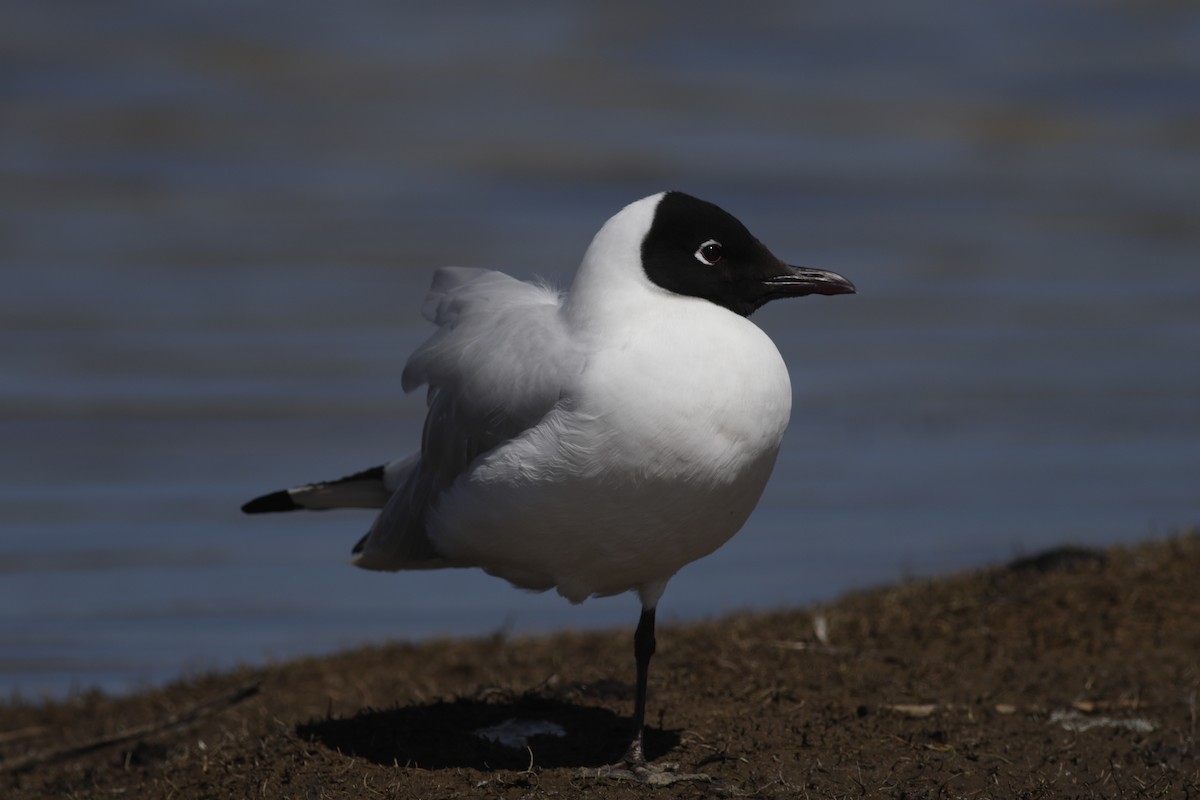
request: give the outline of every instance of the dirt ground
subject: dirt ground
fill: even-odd
[[[728,797],[1065,798],[1200,797],[1200,761],[1197,750],[1197,690],[1200,685],[1200,535],[1193,533],[1138,547],[1097,553],[1068,550],[991,570],[854,594],[828,606],[660,628],[648,709],[648,755],[710,779],[653,787],[591,776],[586,772],[622,754],[632,705],[632,630],[555,636],[389,645],[190,680],[119,699],[91,693],[57,704],[0,706],[0,794],[7,798],[73,797],[202,798],[318,798]],[[514,719],[557,724],[564,735],[540,734],[513,748],[486,741],[473,732]]]

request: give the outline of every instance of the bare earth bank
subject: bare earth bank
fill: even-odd
[[[1200,797],[1200,760],[1197,748],[1197,691],[1200,684],[1200,535],[1193,533],[1129,549],[1070,551],[990,570],[851,595],[827,607],[732,617],[699,624],[661,627],[651,674],[649,756],[711,779],[656,788],[590,777],[587,770],[619,758],[625,745],[632,692],[631,631],[526,638],[396,644],[190,680],[120,699],[90,693],[59,704],[0,704],[0,795],[8,798],[63,797],[298,798],[743,796],[953,798]],[[564,735],[541,734],[514,748],[487,741],[473,733],[509,720],[556,724]]]

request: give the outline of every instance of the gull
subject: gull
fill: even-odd
[[[447,267],[436,270],[422,313],[438,328],[408,359],[401,378],[405,392],[427,386],[427,415],[418,452],[337,480],[306,484],[264,495],[243,505],[245,513],[359,507],[382,509],[353,550],[353,565],[374,571],[476,567],[526,590],[555,590],[572,603],[634,591],[642,607],[634,638],[636,689],[631,742],[622,761],[606,770],[614,776],[653,781],[642,743],[649,663],[655,650],[655,612],[667,583],[680,568],[718,549],[745,524],[768,481],[790,416],[792,391],[785,363],[771,340],[748,316],[775,298],[855,293],[852,282],[832,271],[789,266],[771,253],[742,223],[716,205],[673,190],[634,201],[608,220],[591,240],[568,292],[483,269]]]

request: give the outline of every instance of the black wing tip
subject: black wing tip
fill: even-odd
[[[244,504],[241,508],[243,513],[250,514],[270,513],[296,510],[302,508],[292,498],[291,494],[286,490],[281,490],[255,498]]]
[[[361,481],[377,481],[381,483],[385,480],[385,465],[375,466],[335,480],[322,482],[320,486],[331,485],[336,485]]]

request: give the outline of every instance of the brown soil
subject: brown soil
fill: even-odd
[[[712,779],[656,788],[587,776],[586,771],[621,756],[631,704],[631,631],[392,645],[190,680],[120,699],[90,693],[59,704],[0,706],[0,797],[340,798],[733,796],[943,798],[1200,797],[1196,699],[1200,676],[1200,535],[1193,535],[1101,554],[1075,551],[998,569],[856,594],[829,606],[661,628],[651,676],[649,755]],[[512,718],[555,721],[567,735],[534,737],[526,750],[486,743],[471,732]]]

